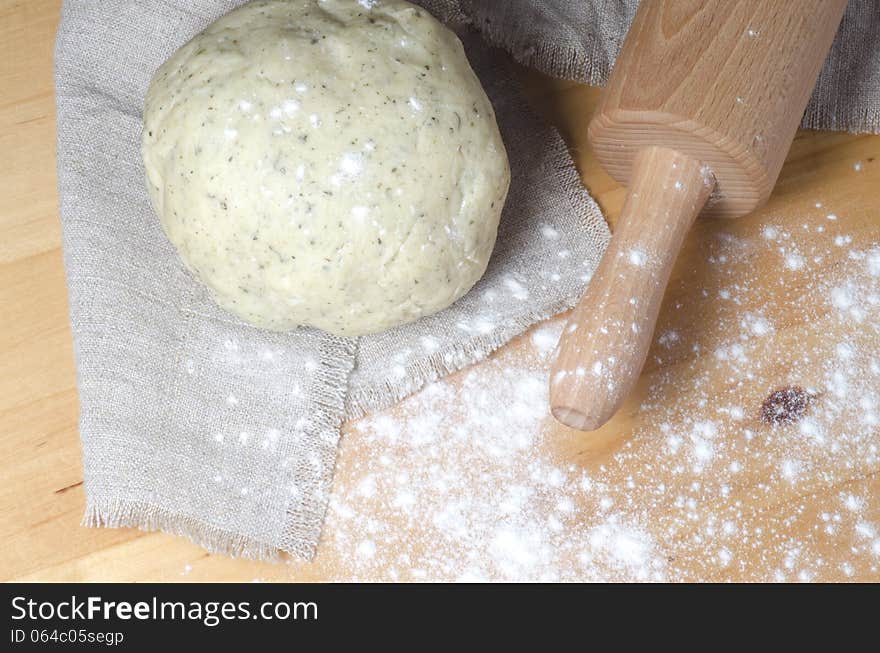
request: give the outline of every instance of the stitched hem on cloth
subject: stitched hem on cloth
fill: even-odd
[[[320,443],[320,454],[323,459],[320,487],[314,492],[304,491],[300,503],[289,505],[287,509],[287,523],[283,529],[278,547],[285,552],[310,560],[314,557],[324,523],[334,474],[341,426],[343,421],[349,376],[354,366],[358,339],[332,336],[323,346],[320,365],[316,373],[325,390],[313,397],[314,409],[310,411],[314,417],[315,437]],[[340,357],[323,350],[327,342],[340,346],[346,354]]]
[[[144,531],[160,531],[170,534],[184,537],[212,553],[258,560],[278,561],[278,547],[213,526],[201,520],[144,502],[115,499],[101,501],[87,498],[85,513],[81,523],[85,527],[134,528]]]
[[[85,527],[137,528],[143,531],[159,531],[184,537],[212,553],[278,563],[280,553],[286,553],[296,558],[308,561],[314,558],[325,519],[334,471],[346,394],[346,382],[354,364],[354,356],[357,344],[355,339],[334,337],[329,341],[343,348],[346,356],[324,355],[316,375],[319,382],[327,388],[315,398],[315,407],[311,412],[315,417],[314,438],[321,443],[320,450],[322,474],[314,491],[303,491],[299,502],[292,502],[286,508],[286,521],[278,542],[263,541],[214,526],[202,520],[146,502],[121,499],[96,499],[91,496],[86,483],[86,507],[81,523]]]
[[[855,117],[849,116],[850,120],[839,118],[835,112],[827,109],[812,109],[808,107],[800,126],[802,129],[839,131],[854,134],[880,134],[880,109],[872,107],[866,107]]]

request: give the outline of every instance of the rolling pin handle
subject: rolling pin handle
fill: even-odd
[[[662,299],[673,265],[687,232],[709,198],[715,186],[714,176],[706,166],[689,156],[668,148],[646,147],[634,159],[630,190],[610,243],[582,299],[571,315],[560,339],[559,352],[550,376],[550,402],[552,415],[565,425],[581,430],[596,430],[611,418],[636,383],[647,355]]]

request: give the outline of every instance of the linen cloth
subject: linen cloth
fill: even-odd
[[[206,290],[185,271],[149,206],[139,149],[143,100],[152,72],[182,44],[243,0],[65,0],[56,43],[56,81],[60,209],[79,391],[87,525],[157,529],[185,536],[213,552],[273,560],[280,551],[307,558],[313,556],[327,506],[341,422],[392,404],[434,379],[479,360],[533,324],[575,304],[606,246],[609,234],[598,207],[584,190],[561,138],[528,108],[511,73],[503,47],[518,60],[550,74],[594,84],[605,82],[637,3],[633,0],[424,0],[420,3],[460,33],[472,64],[493,103],[511,163],[512,179],[495,250],[485,276],[469,294],[441,313],[378,335],[344,339],[308,328],[281,335],[252,328],[214,305]],[[879,0],[853,0],[804,119],[805,126],[878,132],[880,100],[880,49],[871,42],[880,22]]]

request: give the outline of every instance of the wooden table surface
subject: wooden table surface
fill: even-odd
[[[62,257],[56,186],[52,51],[61,0],[0,0],[0,360],[0,580],[316,580],[340,576],[347,552],[323,546],[315,563],[269,564],[210,555],[182,538],[133,530],[88,529],[79,525],[85,503],[77,424],[77,396]],[[800,133],[768,207],[735,222],[701,221],[690,235],[673,276],[660,319],[660,331],[683,334],[681,347],[657,342],[636,394],[613,420],[596,434],[582,434],[548,423],[540,445],[546,454],[588,470],[601,469],[625,448],[632,434],[657,421],[645,403],[660,378],[672,394],[663,397],[667,410],[707,410],[702,403],[690,403],[691,378],[702,363],[687,334],[696,328],[702,348],[725,342],[730,325],[760,304],[763,316],[777,326],[763,342],[768,361],[822,339],[833,326],[828,315],[790,300],[794,288],[779,283],[780,266],[771,247],[719,274],[705,260],[718,235],[754,242],[767,222],[793,233],[825,218],[813,208],[818,201],[840,214],[849,246],[829,249],[821,264],[830,268],[846,264],[847,252],[880,244],[880,137],[829,133]],[[832,474],[820,473],[766,493],[767,470],[756,469],[742,476],[732,490],[740,510],[748,512],[752,534],[773,531],[777,540],[798,543],[799,555],[814,561],[807,580],[880,580],[880,516],[880,471],[875,450],[880,438],[874,426],[873,454]],[[525,70],[524,81],[534,105],[560,128],[570,145],[585,184],[614,224],[625,192],[603,173],[588,149],[585,130],[597,91],[566,82],[551,81]],[[774,570],[792,569],[790,547],[733,547],[734,565],[706,565],[715,552],[702,538],[689,537],[675,552],[675,578],[712,580],[774,578]],[[821,379],[808,358],[799,371],[775,364],[759,366],[753,386],[739,392],[749,410],[759,405],[768,388],[784,385],[793,377]],[[352,474],[359,457],[371,455],[355,429],[345,428],[337,473],[339,483]],[[859,522],[854,529],[816,526],[839,519],[826,507],[840,501],[841,493],[858,498]],[[738,306],[724,307],[724,290],[738,274],[753,279],[748,298]],[[877,330],[863,327],[851,335],[860,347],[880,350]],[[628,466],[648,465],[656,450],[627,448]],[[710,377],[709,389],[730,396],[730,379]],[[519,338],[500,354],[507,357],[530,347],[528,338]],[[843,437],[848,425],[841,421],[826,437]],[[669,515],[648,515],[659,523]],[[819,243],[817,233],[803,242]]]

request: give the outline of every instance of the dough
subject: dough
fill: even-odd
[[[217,21],[174,54],[154,75],[146,100],[142,149],[151,200],[166,233],[189,269],[209,287],[219,304],[255,326],[285,331],[305,324],[340,335],[357,335],[383,330],[442,310],[467,292],[486,271],[509,182],[509,167],[492,108],[455,35],[422,9],[401,0],[262,0],[246,4]]]

